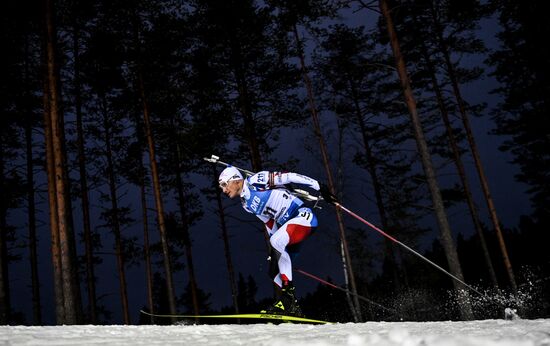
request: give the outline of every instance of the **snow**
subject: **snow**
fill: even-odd
[[[125,325],[99,326],[95,325],[71,326],[0,326],[0,345],[173,345],[246,345],[297,346],[301,345],[404,346],[550,346],[550,319],[539,319],[535,320],[490,320],[459,322],[376,322],[321,325],[287,324],[209,325],[178,325],[168,326],[146,325],[141,326]]]

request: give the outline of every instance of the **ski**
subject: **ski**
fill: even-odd
[[[272,314],[263,313],[251,314],[240,314],[218,315],[190,315],[168,314],[154,314],[141,310],[140,311],[141,313],[150,316],[161,318],[178,318],[201,319],[205,318],[232,319],[255,319],[276,321],[287,322],[308,323],[313,324],[332,324],[333,322],[311,319],[303,317],[290,316],[286,315]]]

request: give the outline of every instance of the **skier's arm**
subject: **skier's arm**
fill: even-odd
[[[266,171],[261,171],[248,178],[248,181],[251,186],[257,189],[264,190],[270,188],[269,184],[269,180],[270,172]]]
[[[269,172],[269,186],[273,187],[282,186],[293,183],[296,184],[304,185],[315,190],[319,190],[320,188],[319,182],[307,176],[296,173],[290,172]]]

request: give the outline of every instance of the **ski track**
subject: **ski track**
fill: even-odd
[[[302,345],[401,346],[550,346],[550,318],[536,320],[492,320],[457,322],[377,322],[318,325],[280,324],[219,325],[135,326],[112,325],[108,326],[85,325],[81,326],[43,326],[39,327],[17,326],[0,326],[0,345],[120,345],[124,346],[151,345],[243,345],[298,346]]]

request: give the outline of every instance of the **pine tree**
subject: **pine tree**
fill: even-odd
[[[456,185],[442,190],[445,203],[449,206],[465,198],[472,219],[472,223],[478,235],[488,274],[494,286],[498,286],[496,276],[485,239],[479,214],[473,197],[473,193],[467,178],[462,156],[466,151],[462,148],[465,136],[455,125],[452,117],[456,107],[446,91],[449,83],[443,69],[439,69],[444,59],[441,49],[440,41],[434,30],[435,25],[426,25],[433,22],[433,2],[429,1],[421,2],[412,2],[402,1],[397,14],[397,26],[403,27],[407,33],[401,41],[408,57],[417,63],[409,67],[417,70],[412,76],[416,89],[422,84],[418,81],[425,81],[424,92],[424,99],[420,102],[428,112],[435,114],[439,113],[442,118],[446,135],[442,136],[436,134],[430,144],[434,153],[440,156],[442,160],[453,161],[460,179],[460,186]],[[483,54],[485,50],[482,42],[473,35],[471,31],[475,24],[485,12],[482,5],[470,15],[460,14],[461,6],[452,2],[442,2],[437,5],[445,9],[446,16],[451,18],[442,19],[448,27],[446,31],[449,35],[445,42],[452,45],[454,51],[464,54]],[[460,75],[460,79],[463,83],[480,79],[483,71],[477,67],[470,68],[462,67],[453,70]],[[482,111],[484,104],[479,105],[468,105],[473,110]],[[448,147],[441,140],[446,136]],[[474,4],[462,4],[465,9]]]
[[[231,103],[230,113],[224,116],[224,122],[233,123],[231,135],[240,144],[238,151],[249,160],[252,170],[260,172],[277,142],[279,132],[282,127],[291,125],[301,119],[297,117],[298,100],[295,93],[299,75],[297,71],[285,60],[288,56],[288,45],[278,31],[269,9],[260,7],[254,0],[221,2],[211,1],[196,1],[196,9],[191,19],[204,50],[212,56],[210,60],[218,66],[215,71],[219,80],[224,82],[226,100]]]
[[[209,48],[197,43],[193,48],[188,61],[191,73],[187,77],[187,91],[194,97],[187,105],[190,115],[190,123],[177,139],[185,155],[186,162],[193,162],[193,153],[197,158],[208,157],[212,154],[224,153],[224,160],[236,161],[238,157],[226,156],[232,123],[219,120],[224,118],[231,113],[232,106],[230,101],[226,99],[225,91],[215,59],[212,55],[208,54]],[[229,230],[229,226],[221,191],[218,185],[218,171],[215,166],[205,165],[203,160],[191,169],[202,173],[213,185],[201,189],[201,193],[209,200],[215,200],[215,207],[216,213],[219,218],[219,225],[224,246],[224,252],[234,310],[235,314],[241,312],[238,296],[237,284],[232,257]]]
[[[5,5],[1,15],[2,27],[0,42],[6,49],[1,70],[3,76],[0,86],[0,110],[2,117],[0,128],[0,193],[2,197],[0,204],[0,303],[0,320],[4,323],[23,323],[10,301],[9,264],[25,256],[19,252],[23,237],[28,248],[29,284],[31,290],[33,324],[41,324],[42,314],[41,310],[40,283],[38,272],[38,245],[36,211],[37,205],[35,175],[36,166],[39,161],[37,157],[37,137],[33,134],[39,126],[40,98],[36,95],[40,93],[40,14],[38,9],[29,10],[29,2],[8,1]],[[27,216],[27,226],[18,231],[18,225],[10,222],[9,217],[12,209],[24,209]]]
[[[428,148],[424,136],[424,132],[417,113],[416,105],[403,57],[401,53],[399,43],[388,4],[386,0],[379,0],[380,9],[385,20],[387,29],[395,59],[400,80],[407,106],[409,110],[414,133],[422,163],[433,200],[433,204],[441,234],[441,240],[444,247],[447,258],[448,264],[452,274],[463,281],[463,276],[455,246],[454,246],[451,232],[447,217],[444,209],[443,202]],[[470,302],[466,300],[461,308],[462,317],[468,320],[473,318]],[[455,290],[459,291],[461,287],[459,283],[455,282]]]
[[[147,306],[149,312],[155,313],[155,309],[153,287],[153,278],[152,255],[149,228],[148,195],[148,188],[151,184],[148,176],[148,172],[145,166],[143,157],[145,150],[145,138],[143,130],[143,125],[139,113],[136,109],[136,114],[134,118],[135,135],[134,138],[136,140],[129,144],[127,155],[123,163],[124,168],[123,175],[128,182],[139,187],[141,206],[141,210],[143,230],[143,257],[145,269],[145,279],[147,290]],[[155,316],[150,316],[150,322],[155,324]]]
[[[85,107],[82,76],[82,63],[80,55],[83,48],[82,36],[88,34],[85,30],[86,22],[90,20],[90,4],[74,0],[72,3],[68,21],[71,23],[72,39],[72,88],[71,92],[74,100],[74,112],[76,116],[76,130],[77,136],[76,140],[79,175],[79,184],[82,212],[83,237],[85,246],[85,265],[88,307],[87,313],[89,321],[93,324],[97,323],[96,288],[96,281],[94,257],[94,236],[91,224],[88,175],[87,170],[86,136],[84,128],[85,121],[84,116]]]
[[[451,60],[451,54],[452,52],[447,39],[444,35],[445,28],[438,12],[438,7],[432,2],[430,7],[434,27],[434,31],[436,35],[439,49],[443,56],[446,70],[454,95],[466,134],[471,153],[473,157],[491,220],[495,229],[499,243],[503,260],[512,289],[517,291],[517,284],[500,225],[493,199],[490,192],[489,186],[473,134],[472,126],[470,121],[466,102],[463,97],[461,91],[455,65]],[[457,6],[453,1],[451,5],[444,9],[443,13],[447,15],[448,21],[458,21],[457,27],[466,26],[466,27],[475,25],[476,21],[484,15],[485,12],[478,10],[479,4],[462,4]]]
[[[547,244],[549,239],[547,230],[550,223],[550,212],[548,208],[550,192],[549,180],[550,162],[547,148],[550,146],[549,91],[548,73],[550,58],[547,51],[541,48],[541,42],[545,41],[549,31],[543,8],[544,4],[541,0],[527,3],[513,0],[491,1],[496,11],[501,28],[497,35],[499,42],[499,48],[492,52],[487,60],[495,69],[492,75],[501,84],[492,91],[502,97],[491,113],[496,125],[495,133],[502,136],[504,141],[499,149],[512,154],[512,162],[521,169],[515,177],[517,181],[527,184],[533,212],[530,217],[522,217],[519,227],[526,240],[525,246],[530,249],[526,257],[520,255],[522,247],[514,241],[508,241],[514,261],[528,260],[531,266],[538,268],[541,263],[548,263],[547,252],[543,244]],[[546,278],[550,270],[547,265],[543,265],[539,275]],[[515,263],[515,268],[519,267],[520,263]]]
[[[336,25],[320,32],[322,39],[321,48],[316,54],[316,69],[327,85],[325,89],[328,108],[334,111],[351,128],[347,131],[357,131],[362,143],[356,144],[361,147],[355,157],[355,162],[366,168],[375,196],[375,203],[378,209],[382,228],[391,232],[386,203],[383,197],[384,191],[390,187],[382,183],[382,162],[388,162],[390,148],[395,147],[395,143],[386,147],[382,143],[384,137],[396,137],[388,132],[390,125],[378,125],[374,114],[381,114],[388,110],[378,106],[382,103],[379,98],[383,93],[378,90],[384,90],[380,82],[390,78],[388,69],[381,69],[377,66],[383,62],[382,57],[375,50],[372,37],[365,34],[363,27],[352,28],[341,25]],[[392,280],[395,287],[399,290],[400,280],[393,245],[389,239],[384,239],[385,256],[394,274]],[[384,158],[376,151],[381,151],[385,147]]]
[[[186,69],[184,64],[185,56],[180,55],[187,50],[189,38],[185,36],[186,30],[178,30],[185,25],[186,12],[185,7],[175,1],[161,6],[150,3],[142,3],[134,9],[132,16],[132,58],[134,84],[139,97],[140,106],[144,115],[147,140],[154,139],[158,161],[163,161],[162,166],[151,161],[151,171],[155,188],[161,185],[165,191],[172,188],[176,189],[181,216],[179,220],[183,223],[178,229],[178,246],[184,245],[186,249],[187,268],[194,298],[196,297],[197,287],[195,278],[190,236],[187,230],[192,223],[193,211],[187,209],[181,168],[190,169],[180,161],[176,154],[179,144],[168,139],[168,146],[166,132],[172,134],[176,130],[173,120],[181,117],[181,113],[184,108],[181,94],[186,92],[180,85],[185,83],[182,74]],[[194,310],[198,311],[197,299],[194,299]],[[151,145],[149,141],[149,152],[152,156]],[[156,211],[160,220],[160,212]],[[174,268],[179,264],[173,263]]]
[[[1,125],[2,130],[0,133],[0,192],[2,196],[0,203],[0,324],[9,324],[12,313],[10,294],[9,266],[10,258],[9,248],[8,244],[14,240],[14,231],[13,227],[9,225],[7,220],[8,212],[14,205],[16,196],[14,193],[17,191],[12,187],[17,187],[17,182],[16,177],[7,172],[8,162],[14,158],[14,153],[8,144],[13,141],[14,138],[7,137],[15,132],[13,117],[3,117]]]
[[[550,195],[548,181],[550,169],[547,149],[550,143],[550,122],[547,116],[549,112],[548,71],[550,58],[546,50],[540,50],[541,40],[545,40],[550,31],[544,15],[543,2],[537,1],[527,3],[513,0],[496,0],[491,3],[497,10],[501,30],[497,35],[501,47],[491,53],[488,62],[496,68],[493,75],[501,84],[493,91],[502,96],[502,100],[492,112],[493,118],[497,126],[496,133],[507,138],[500,149],[509,152],[513,155],[513,162],[519,166],[521,170],[516,179],[529,185],[529,192],[534,210],[533,215],[535,221],[540,223],[543,229],[550,221],[550,213],[547,207]]]
[[[306,91],[308,107],[311,115],[315,137],[317,138],[327,180],[327,186],[332,193],[336,193],[336,186],[337,182],[334,180],[325,138],[322,132],[319,116],[319,108],[309,70],[309,66],[306,65],[306,56],[304,48],[305,44],[299,34],[298,25],[308,25],[309,23],[317,21],[324,16],[332,15],[332,9],[325,4],[317,3],[313,3],[305,5],[293,2],[281,1],[271,1],[272,5],[280,14],[278,19],[281,32],[292,36],[293,44],[295,48],[293,52],[298,59],[299,63],[298,67],[302,77]],[[349,254],[348,244],[341,210],[336,207],[336,217],[340,235],[340,239],[343,251],[342,260],[346,282],[349,283],[351,290],[355,295],[354,297],[348,296],[350,309],[356,322],[362,320],[359,308],[359,302],[357,298],[357,288],[351,258]]]
[[[76,254],[70,197],[66,155],[64,121],[61,104],[61,99],[59,71],[57,52],[57,41],[54,15],[57,11],[53,0],[45,0],[44,20],[45,24],[44,52],[46,69],[44,104],[45,114],[45,128],[47,147],[48,172],[49,180],[48,186],[50,198],[50,206],[52,234],[52,249],[56,279],[56,297],[62,297],[61,303],[64,311],[58,310],[57,323],[76,324],[81,320],[81,306],[79,284],[76,267]]]

